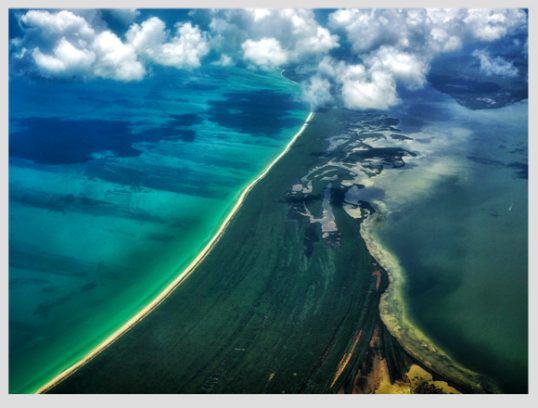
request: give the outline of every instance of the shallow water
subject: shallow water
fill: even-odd
[[[10,77],[10,212],[10,276],[10,392],[31,392],[86,353],[149,301],[187,265],[205,245],[233,205],[241,191],[280,152],[302,125],[308,113],[307,107],[299,101],[299,87],[275,73],[262,74],[236,68],[210,67],[187,73],[171,69],[156,69],[151,77],[142,82],[125,84],[102,80],[86,82]]]
[[[424,142],[413,146],[423,154],[405,170],[388,170],[385,176],[376,182],[376,186],[383,188],[389,216],[376,230],[384,246],[399,259],[406,278],[404,294],[412,320],[437,344],[463,365],[493,378],[505,392],[527,392],[527,338],[527,226],[528,220],[527,195],[527,102],[520,102],[500,109],[473,111],[459,105],[446,96],[422,96],[406,102],[406,106],[395,111],[394,115],[402,119],[401,129]],[[437,101],[424,105],[421,100]]]

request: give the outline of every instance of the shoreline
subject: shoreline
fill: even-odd
[[[491,383],[487,378],[463,366],[438,347],[424,332],[413,324],[408,315],[402,292],[405,281],[405,276],[397,258],[384,247],[374,231],[376,222],[379,222],[379,216],[375,213],[360,224],[360,234],[370,254],[375,260],[386,272],[389,283],[387,288],[380,297],[379,306],[379,315],[387,330],[395,337],[398,342],[411,356],[422,364],[425,368],[454,382],[456,386],[462,385],[477,393],[500,392],[495,384]]]
[[[260,174],[243,189],[236,202],[216,232],[211,239],[185,269],[183,269],[173,281],[169,284],[151,301],[132,317],[101,342],[83,357],[73,364],[55,376],[32,393],[36,394],[41,394],[46,392],[78,370],[111,345],[119,338],[126,333],[164,301],[167,297],[189,277],[210,252],[226,230],[233,218],[241,207],[245,199],[250,192],[269,172],[277,163],[290,149],[314,117],[314,112],[310,111],[301,127],[284,148],[267,166]]]

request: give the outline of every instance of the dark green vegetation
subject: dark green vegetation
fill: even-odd
[[[334,112],[318,114],[292,148],[251,192],[221,239],[193,274],[147,317],[86,365],[51,390],[56,393],[268,393],[327,392],[351,389],[355,370],[365,361],[374,329],[379,325],[378,304],[380,294],[387,283],[386,277],[373,261],[359,235],[359,220],[348,216],[342,206],[342,192],[323,183],[316,183],[308,197],[293,196],[291,187],[318,164],[327,146],[326,138],[341,133],[347,122]],[[383,347],[392,375],[399,378],[407,366],[405,352],[382,327]],[[313,223],[297,209],[306,202],[314,217],[320,217],[328,201],[338,230],[325,234],[318,223]]]

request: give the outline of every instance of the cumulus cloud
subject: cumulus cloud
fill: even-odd
[[[330,57],[326,57],[319,63],[317,75],[326,80],[332,82],[334,88],[337,92],[337,96],[346,108],[353,109],[387,109],[398,103],[397,88],[394,76],[384,69],[372,69],[363,64],[352,64],[342,61],[337,61]],[[317,105],[313,103],[314,107]]]
[[[39,71],[46,76],[62,76],[79,75],[87,77],[99,77],[125,81],[140,80],[145,76],[147,62],[179,68],[199,67],[201,59],[209,52],[207,34],[189,22],[175,25],[175,34],[171,35],[162,21],[154,16],[139,24],[132,23],[123,39],[100,23],[95,28],[83,17],[67,10],[53,12],[42,10],[30,10],[20,18],[26,36],[11,43],[19,50],[14,55],[20,59],[30,55]],[[116,17],[128,21],[139,14],[134,10],[123,10],[116,13]],[[92,14],[92,21],[102,21],[97,17]]]
[[[42,75],[98,77],[127,81],[142,79],[152,65],[163,65],[183,69],[194,69],[205,61],[222,66],[241,64],[253,69],[272,70],[294,65],[302,67],[304,79],[302,85],[304,98],[315,108],[336,101],[351,109],[386,109],[398,103],[398,90],[402,87],[413,89],[424,87],[431,63],[439,54],[453,52],[467,46],[477,48],[482,43],[489,43],[520,31],[526,32],[527,16],[523,10],[511,9],[339,9],[328,14],[326,24],[321,24],[313,10],[295,9],[224,9],[220,10],[192,10],[189,14],[191,21],[177,23],[169,28],[161,19],[133,10],[100,10],[62,11],[31,10],[20,16],[21,37],[11,39],[12,57],[18,61],[30,61]],[[516,76],[517,70],[513,64],[500,57],[493,57],[483,50],[472,54],[478,59],[481,71],[486,75]],[[115,33],[106,25],[111,18],[122,23]]]
[[[286,63],[288,59],[287,55],[281,46],[278,40],[272,38],[263,38],[257,41],[251,40],[246,40],[242,45],[244,59],[248,62],[251,62],[260,67],[267,69],[279,67]]]
[[[401,81],[404,84],[412,88],[422,87],[426,81],[426,76],[428,69],[428,62],[420,55],[400,50],[393,46],[383,46],[368,55],[364,59],[372,72],[384,72],[389,74],[394,78]]]
[[[407,28],[405,23],[403,14],[395,10],[344,9],[340,9],[330,14],[329,19],[330,26],[335,29],[339,29],[344,31],[354,51],[359,52],[363,52],[371,50],[384,44],[394,44],[405,38],[401,29],[403,27]]]
[[[69,11],[64,10],[56,12],[51,12],[43,10],[31,10],[21,16],[21,24],[27,35],[25,39],[18,39],[19,58],[30,55],[39,71],[46,76],[67,76],[78,75],[90,77],[94,76],[119,80],[130,80],[142,78],[145,72],[144,68],[137,58],[136,52],[131,45],[123,43],[113,32],[106,30],[98,32],[86,19]]]
[[[526,17],[524,11],[513,9],[504,10],[447,9],[341,9],[329,14],[329,27],[344,36],[352,54],[361,64],[342,63],[338,69],[327,69],[326,62],[319,65],[318,72],[338,85],[341,98],[345,106],[358,109],[386,109],[398,103],[397,86],[404,86],[412,89],[424,86],[431,61],[439,54],[458,50],[467,42],[490,42],[521,29],[525,29]],[[490,74],[506,75],[517,74],[517,70],[508,62],[498,58],[492,59],[485,55],[480,55],[481,69]]]
[[[486,41],[494,41],[499,39],[512,30],[526,25],[526,15],[522,10],[514,9],[470,9],[462,21],[474,37]]]
[[[138,57],[132,45],[123,43],[115,34],[110,31],[105,31],[97,35],[92,45],[98,56],[97,61],[93,68],[93,72],[97,77],[109,78],[126,81],[141,79],[145,73],[145,68],[138,59]]]
[[[390,45],[408,49],[415,49],[420,46],[423,52],[430,53],[447,52],[460,48],[464,40],[494,41],[513,31],[524,28],[526,24],[526,15],[523,10],[515,9],[343,9],[333,12],[329,17],[329,26],[336,30],[344,32],[348,41],[356,52],[366,52],[384,45]]]
[[[163,44],[161,51],[162,55],[157,60],[160,64],[180,67],[199,67],[201,58],[207,54],[209,49],[206,39],[199,28],[193,26],[189,23],[176,25],[176,34],[170,42]]]
[[[158,53],[157,47],[159,49],[166,39],[165,25],[158,17],[152,17],[139,24],[133,24],[129,29],[126,35],[127,40],[140,52],[151,58],[155,58]]]
[[[210,21],[211,47],[217,52],[229,55],[238,55],[237,50],[241,51],[239,55],[247,60],[251,65],[263,68],[278,66],[285,63],[293,63],[319,59],[332,49],[338,47],[338,36],[332,33],[318,23],[312,10],[290,9],[271,10],[267,9],[245,9],[243,10],[214,10],[210,12]],[[266,60],[257,54],[266,48],[272,55]],[[258,60],[263,64],[257,64]]]
[[[342,97],[345,107],[352,109],[387,109],[397,103],[397,98],[396,85],[393,77],[386,72],[380,71],[367,72],[362,65],[351,65],[346,68],[342,82]]]
[[[94,30],[85,19],[69,11],[63,10],[56,13],[50,13],[49,11],[35,10],[30,10],[21,17],[22,24],[30,30],[34,31],[38,30],[43,37],[52,39],[61,37],[69,36],[81,41],[87,41],[92,39],[95,34]]]
[[[487,51],[483,50],[475,50],[472,55],[479,60],[480,66],[480,71],[488,76],[495,76],[514,77],[518,75],[518,71],[516,67],[510,62],[498,56],[493,58]]]
[[[325,78],[318,75],[314,75],[310,79],[303,83],[303,94],[305,99],[310,102],[312,108],[318,108],[323,107],[329,104],[333,99],[331,91],[331,82]]]
[[[172,66],[179,68],[186,68],[199,67],[201,59],[209,52],[209,48],[206,35],[198,28],[189,23],[177,24],[175,34],[168,42],[168,35],[164,22],[156,17],[152,17],[140,24],[133,24],[126,34],[127,41],[136,49],[139,54],[156,63],[161,65]]]
[[[95,60],[96,57],[94,52],[84,49],[78,49],[66,39],[62,37],[53,51],[52,54],[43,54],[38,47],[32,51],[32,55],[38,67],[43,71],[47,73],[66,74],[81,73],[88,70]]]

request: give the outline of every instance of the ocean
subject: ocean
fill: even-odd
[[[124,83],[105,80],[79,81],[11,76],[9,83],[9,364],[10,392],[31,392],[79,359],[144,306],[183,270],[213,236],[243,190],[282,150],[302,125],[310,111],[300,98],[300,87],[275,72],[265,73],[231,67],[210,66],[187,72],[157,66],[143,82]]]

